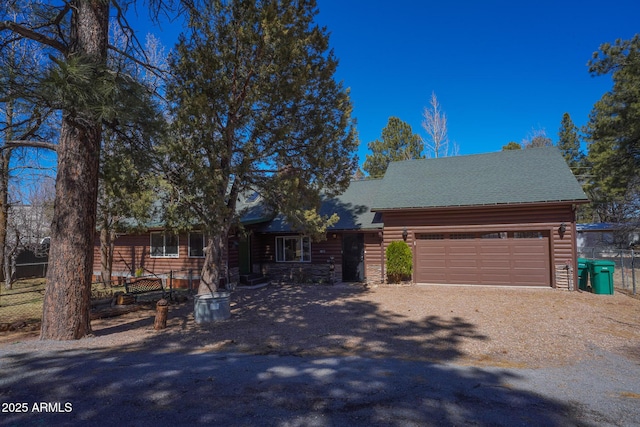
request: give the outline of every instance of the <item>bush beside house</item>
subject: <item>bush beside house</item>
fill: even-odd
[[[387,266],[386,270],[387,276],[388,283],[398,283],[404,280],[411,280],[413,259],[411,250],[405,241],[393,241],[388,246],[386,250],[386,260]]]

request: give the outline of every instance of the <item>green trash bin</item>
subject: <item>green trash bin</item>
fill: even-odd
[[[614,293],[613,275],[614,271],[615,263],[611,261],[594,260],[589,263],[589,273],[591,277],[591,284],[593,293],[598,294],[604,294],[613,295]]]
[[[578,258],[577,262],[578,268],[578,277],[579,281],[578,282],[580,290],[587,290],[588,284],[589,273],[588,260],[583,258]]]

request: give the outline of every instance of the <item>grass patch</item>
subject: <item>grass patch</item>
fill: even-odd
[[[46,280],[43,277],[38,279],[28,279],[15,282],[11,290],[7,290],[2,283],[0,286],[0,323],[12,323],[20,321],[27,321],[40,320],[42,315],[42,307]]]
[[[11,290],[7,290],[4,286],[4,284],[0,284],[0,324],[11,324],[17,322],[21,322],[40,321],[42,316],[43,304],[46,280],[42,278],[26,279],[15,282]],[[99,299],[112,298],[117,291],[125,292],[124,286],[116,287],[108,287],[100,283],[92,284],[92,289],[91,296],[92,300]]]

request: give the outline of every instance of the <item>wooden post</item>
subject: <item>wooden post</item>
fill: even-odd
[[[168,301],[165,299],[160,299],[156,305],[156,315],[154,325],[154,330],[160,330],[166,328],[167,317],[168,313]]]

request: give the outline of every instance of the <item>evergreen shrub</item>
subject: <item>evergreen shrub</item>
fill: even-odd
[[[413,262],[412,257],[412,251],[406,242],[402,241],[392,241],[386,249],[386,272],[388,283],[399,283],[404,280],[410,280],[412,273],[412,266]]]

